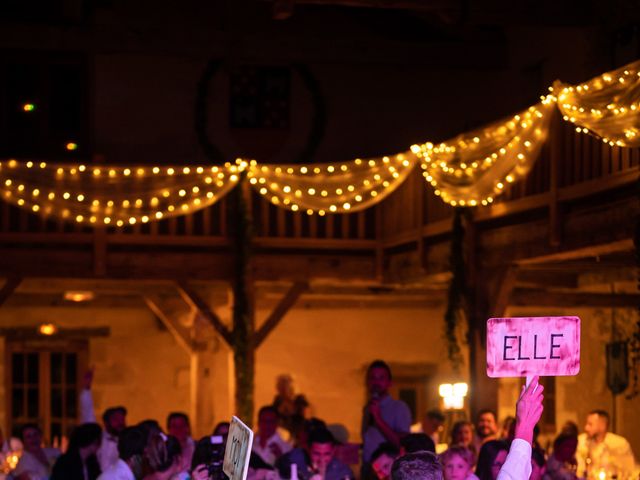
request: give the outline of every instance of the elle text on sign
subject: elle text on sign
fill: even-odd
[[[552,376],[569,375],[576,375],[580,368],[580,319],[576,317],[517,317],[515,318],[492,318],[487,321],[487,374],[491,377],[514,377],[532,375]]]

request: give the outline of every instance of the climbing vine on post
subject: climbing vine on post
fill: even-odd
[[[454,211],[451,245],[449,260],[452,277],[449,287],[447,308],[445,314],[445,338],[447,343],[448,357],[455,371],[459,371],[464,362],[460,345],[456,333],[459,322],[465,320],[465,304],[467,296],[466,264],[465,259],[464,245],[465,231],[463,224],[463,218],[466,213],[466,209],[458,207]]]

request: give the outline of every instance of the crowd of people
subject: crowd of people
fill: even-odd
[[[385,480],[587,480],[637,479],[638,472],[630,445],[625,439],[608,431],[609,418],[606,412],[597,409],[588,415],[584,433],[579,434],[576,424],[566,424],[555,440],[552,452],[546,452],[538,445],[536,426],[542,412],[542,386],[535,380],[522,392],[516,408],[516,417],[507,421],[499,429],[495,413],[489,410],[479,411],[475,424],[461,420],[452,426],[449,439],[443,436],[444,415],[436,410],[428,412],[420,424],[411,428],[412,415],[407,405],[388,394],[392,383],[392,371],[384,361],[376,360],[367,369],[368,403],[363,407],[361,457],[349,460],[333,429],[320,419],[309,417],[309,404],[304,396],[293,394],[290,377],[282,376],[278,381],[278,393],[273,403],[259,409],[248,475],[249,480]],[[225,480],[222,465],[229,428],[229,423],[219,423],[209,435],[196,442],[192,437],[189,416],[180,412],[169,413],[164,430],[155,420],[146,420],[134,426],[127,426],[127,409],[121,406],[108,408],[102,415],[103,429],[96,421],[91,390],[93,373],[87,372],[79,399],[81,423],[71,433],[66,451],[61,456],[57,450],[42,447],[42,431],[35,424],[23,425],[21,433],[23,452],[10,478],[17,480]]]

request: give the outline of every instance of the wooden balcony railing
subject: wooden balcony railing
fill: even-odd
[[[346,215],[311,216],[278,208],[251,192],[251,205],[257,247],[269,249],[306,249],[375,252],[379,255],[381,250],[444,234],[449,231],[452,209],[435,196],[416,169],[399,189],[378,205],[365,211]],[[482,221],[535,209],[548,208],[552,214],[559,203],[572,201],[637,181],[640,162],[640,149],[629,149],[609,146],[595,138],[576,132],[570,124],[554,120],[550,137],[533,169],[525,179],[510,186],[491,206],[477,209],[474,219]],[[5,203],[0,203],[0,243],[75,244],[90,244],[99,240],[107,244],[131,245],[227,247],[230,243],[229,196],[212,206],[189,215],[119,229],[111,228],[97,230],[51,218],[44,218]]]

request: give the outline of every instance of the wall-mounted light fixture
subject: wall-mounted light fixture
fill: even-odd
[[[443,384],[439,385],[439,394],[443,399],[445,409],[450,410],[460,410],[464,408],[464,398],[468,392],[468,387],[467,383],[459,382],[461,383],[449,384]]]

